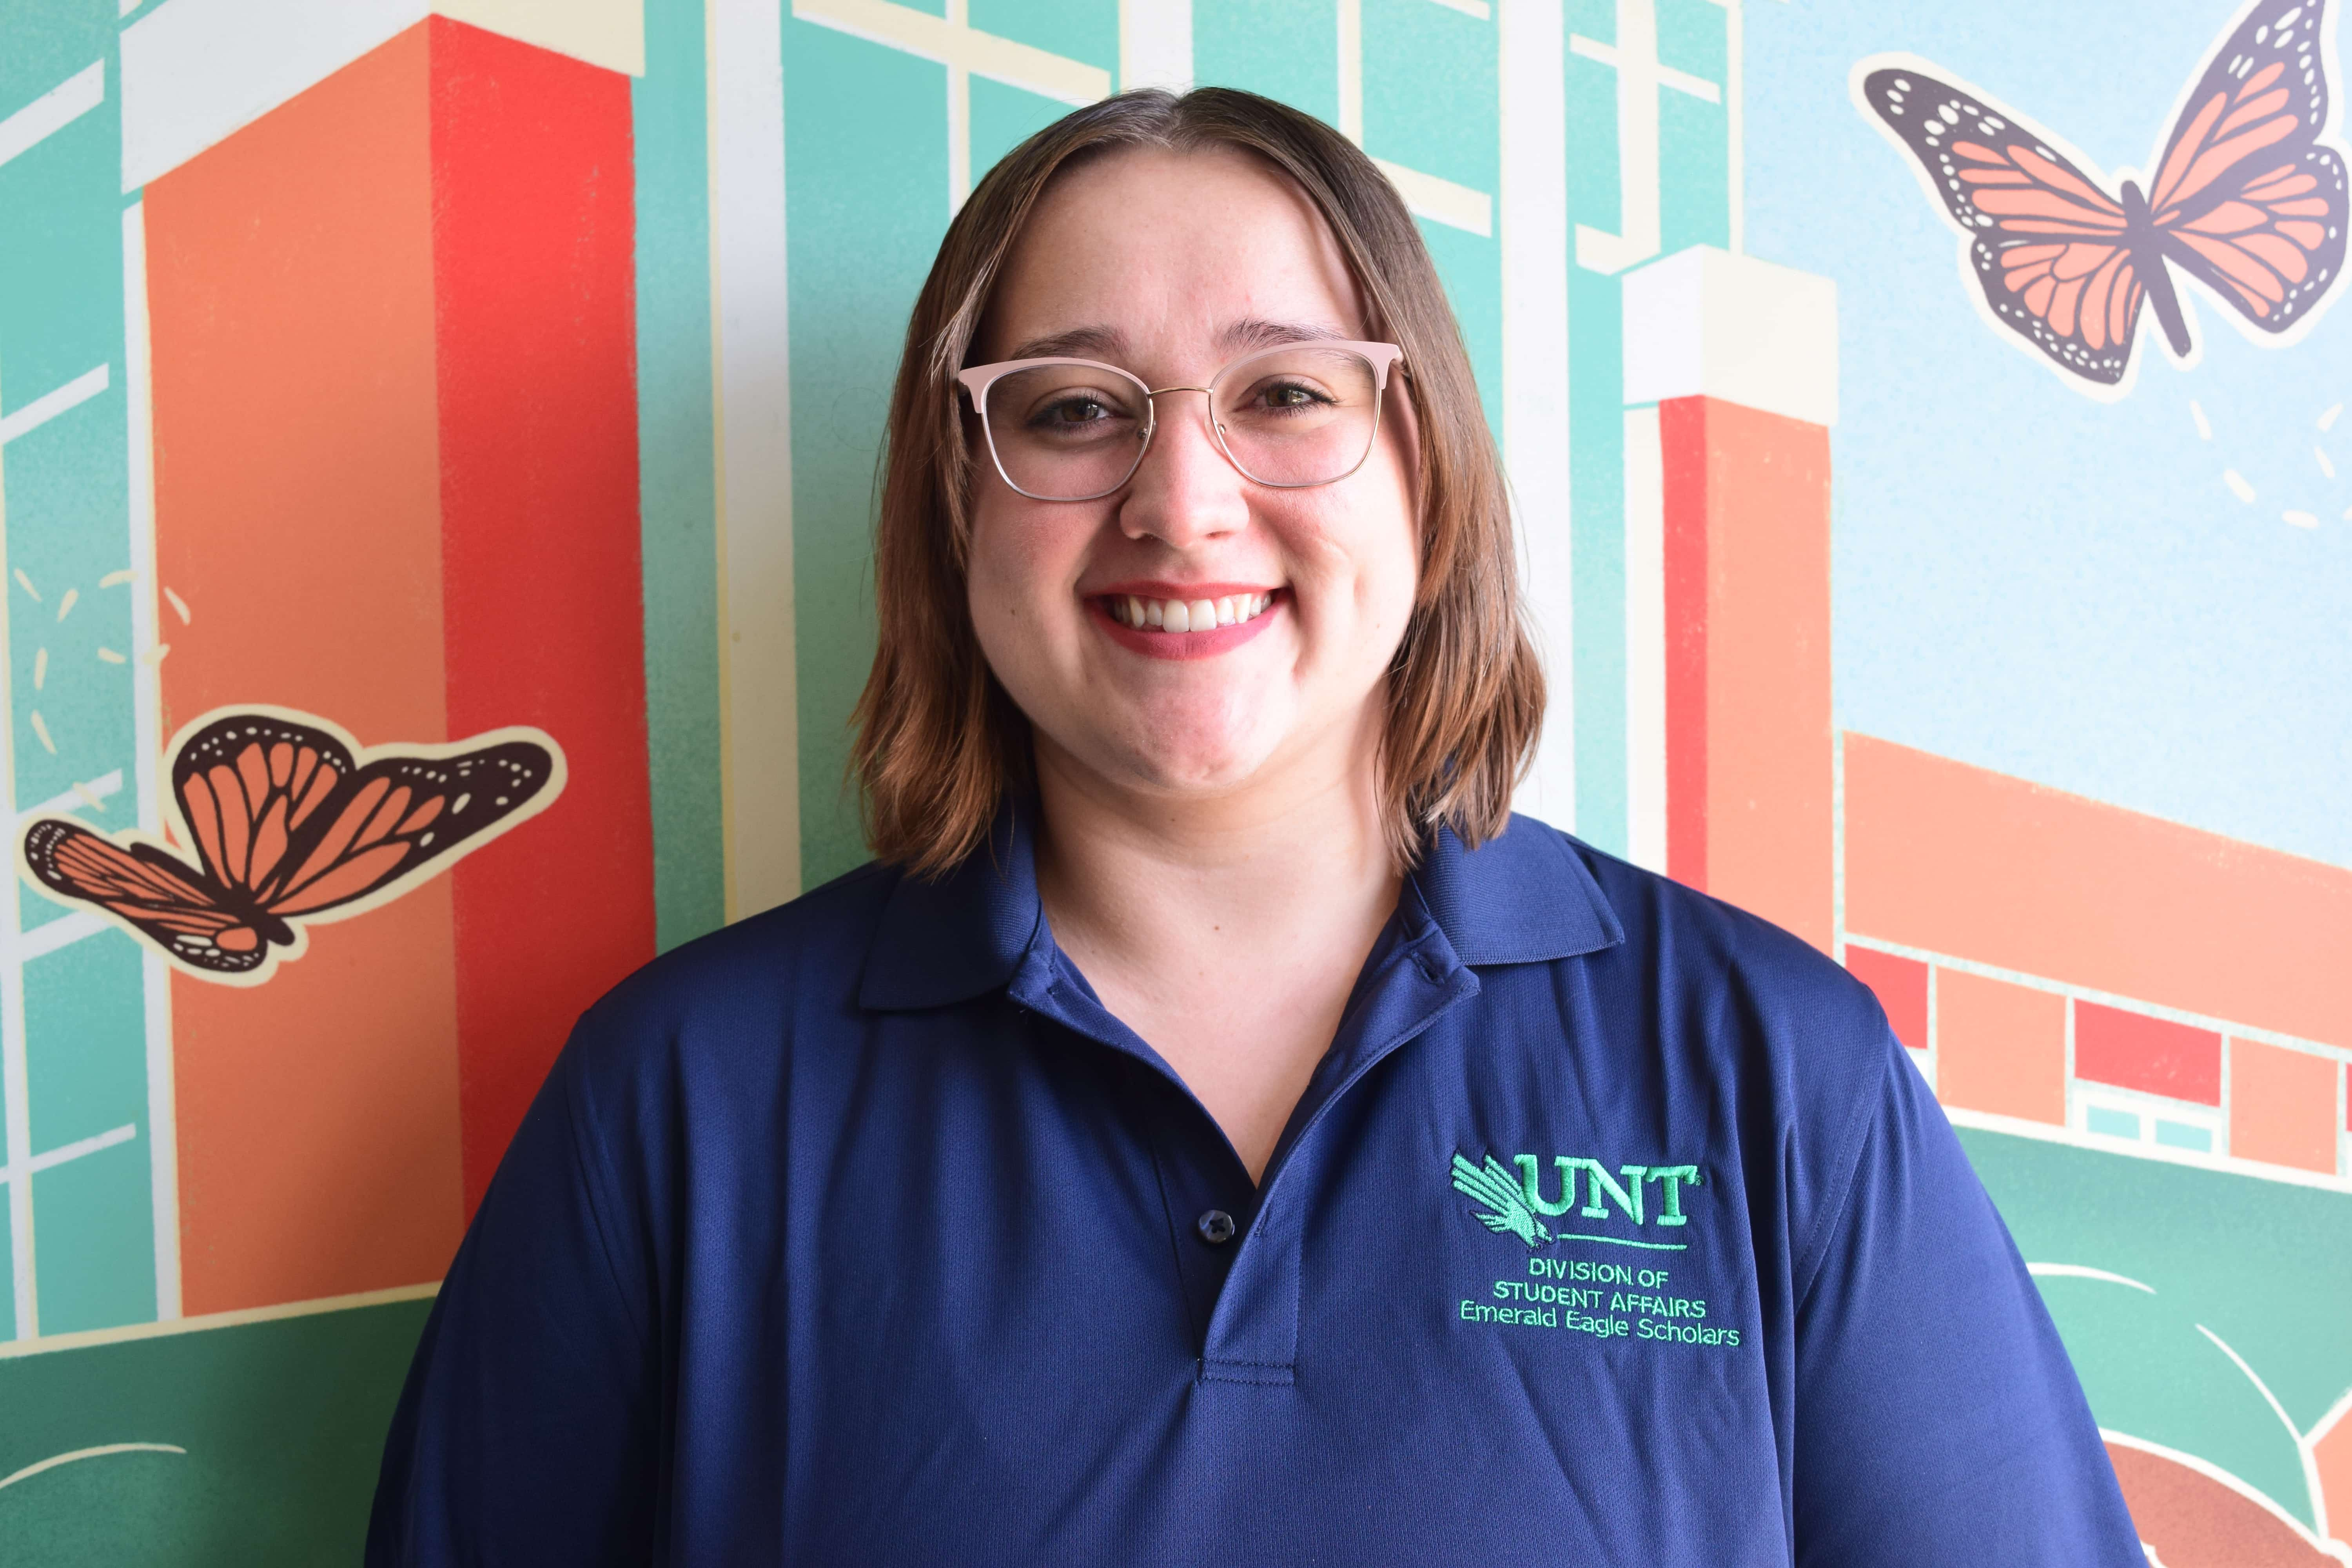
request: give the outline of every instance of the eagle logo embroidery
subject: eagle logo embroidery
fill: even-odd
[[[1474,1216],[1496,1234],[1510,1233],[1519,1237],[1531,1250],[1549,1243],[1554,1238],[1525,1201],[1518,1180],[1489,1153],[1480,1167],[1457,1152],[1453,1160],[1453,1188],[1486,1206]]]

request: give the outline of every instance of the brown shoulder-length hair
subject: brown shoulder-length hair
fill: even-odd
[[[1393,187],[1364,153],[1327,124],[1268,98],[1209,87],[1178,97],[1159,89],[1127,92],[1075,111],[1027,140],[987,174],[950,225],[913,310],[889,410],[876,544],[877,656],[854,714],[852,768],[862,790],[866,837],[876,856],[927,877],[945,873],[979,847],[1006,792],[1030,786],[1033,764],[1029,723],[989,672],[970,618],[966,584],[972,462],[955,384],[1006,260],[1045,190],[1073,162],[1120,149],[1240,150],[1287,175],[1322,215],[1361,291],[1369,336],[1400,345],[1417,417],[1422,562],[1414,605],[1390,672],[1379,784],[1388,841],[1400,868],[1414,865],[1426,836],[1444,824],[1472,847],[1503,830],[1512,790],[1531,755],[1544,708],[1544,676],[1522,624],[1507,487],[1458,328],[1417,227]]]

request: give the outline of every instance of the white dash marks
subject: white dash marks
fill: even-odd
[[[57,753],[58,749],[42,714],[37,710],[31,710],[28,714],[30,726],[47,752],[53,755]]]
[[[2336,472],[2334,463],[2324,448],[2315,445],[2313,451],[2315,461],[2326,478],[2333,481],[2336,477]]]
[[[136,576],[136,572],[129,567],[108,574],[100,580],[99,586],[103,589],[122,585],[132,582]]]
[[[2317,529],[2319,519],[2311,512],[2296,510],[2288,510],[2282,513],[2283,521],[2293,526],[2307,530]]]
[[[61,623],[68,616],[79,598],[78,589],[68,588],[62,597],[57,612],[57,620]]]
[[[2200,402],[2192,398],[2188,405],[2200,438],[2210,442],[2213,437],[2208,417]]]
[[[2256,499],[2257,491],[2234,468],[2223,471],[2222,481],[2242,503],[2252,504]]]
[[[163,590],[164,596],[184,626],[191,624],[192,618],[191,613],[185,602],[167,584]]]
[[[37,691],[44,688],[48,661],[47,650],[45,646],[37,648],[34,668],[33,681],[34,689]]]
[[[113,649],[101,646],[96,649],[97,658],[103,662],[118,665],[126,663],[126,656]]]
[[[2329,430],[2343,411],[2344,405],[2339,403],[2329,407],[2319,416],[2315,423],[2317,429],[2324,433]]]
[[[41,595],[22,568],[17,568],[13,571],[14,581],[37,603],[43,603]]]

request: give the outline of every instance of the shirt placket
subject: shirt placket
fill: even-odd
[[[1049,942],[1027,954],[1007,989],[1014,1001],[1086,1037],[1148,1063],[1169,1098],[1146,1111],[1178,1279],[1189,1306],[1202,1383],[1285,1386],[1295,1383],[1305,1226],[1320,1176],[1314,1131],[1328,1111],[1379,1061],[1420,1034],[1444,1012],[1476,994],[1480,985],[1436,926],[1422,915],[1412,932],[1379,952],[1275,1150],[1263,1183],[1254,1187],[1223,1132],[1166,1063],[1061,971]]]

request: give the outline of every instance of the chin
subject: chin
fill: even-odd
[[[1243,785],[1260,771],[1276,748],[1270,741],[1253,733],[1213,735],[1195,730],[1172,742],[1166,728],[1155,726],[1152,736],[1124,747],[1123,770],[1140,789],[1172,795],[1213,795]]]

